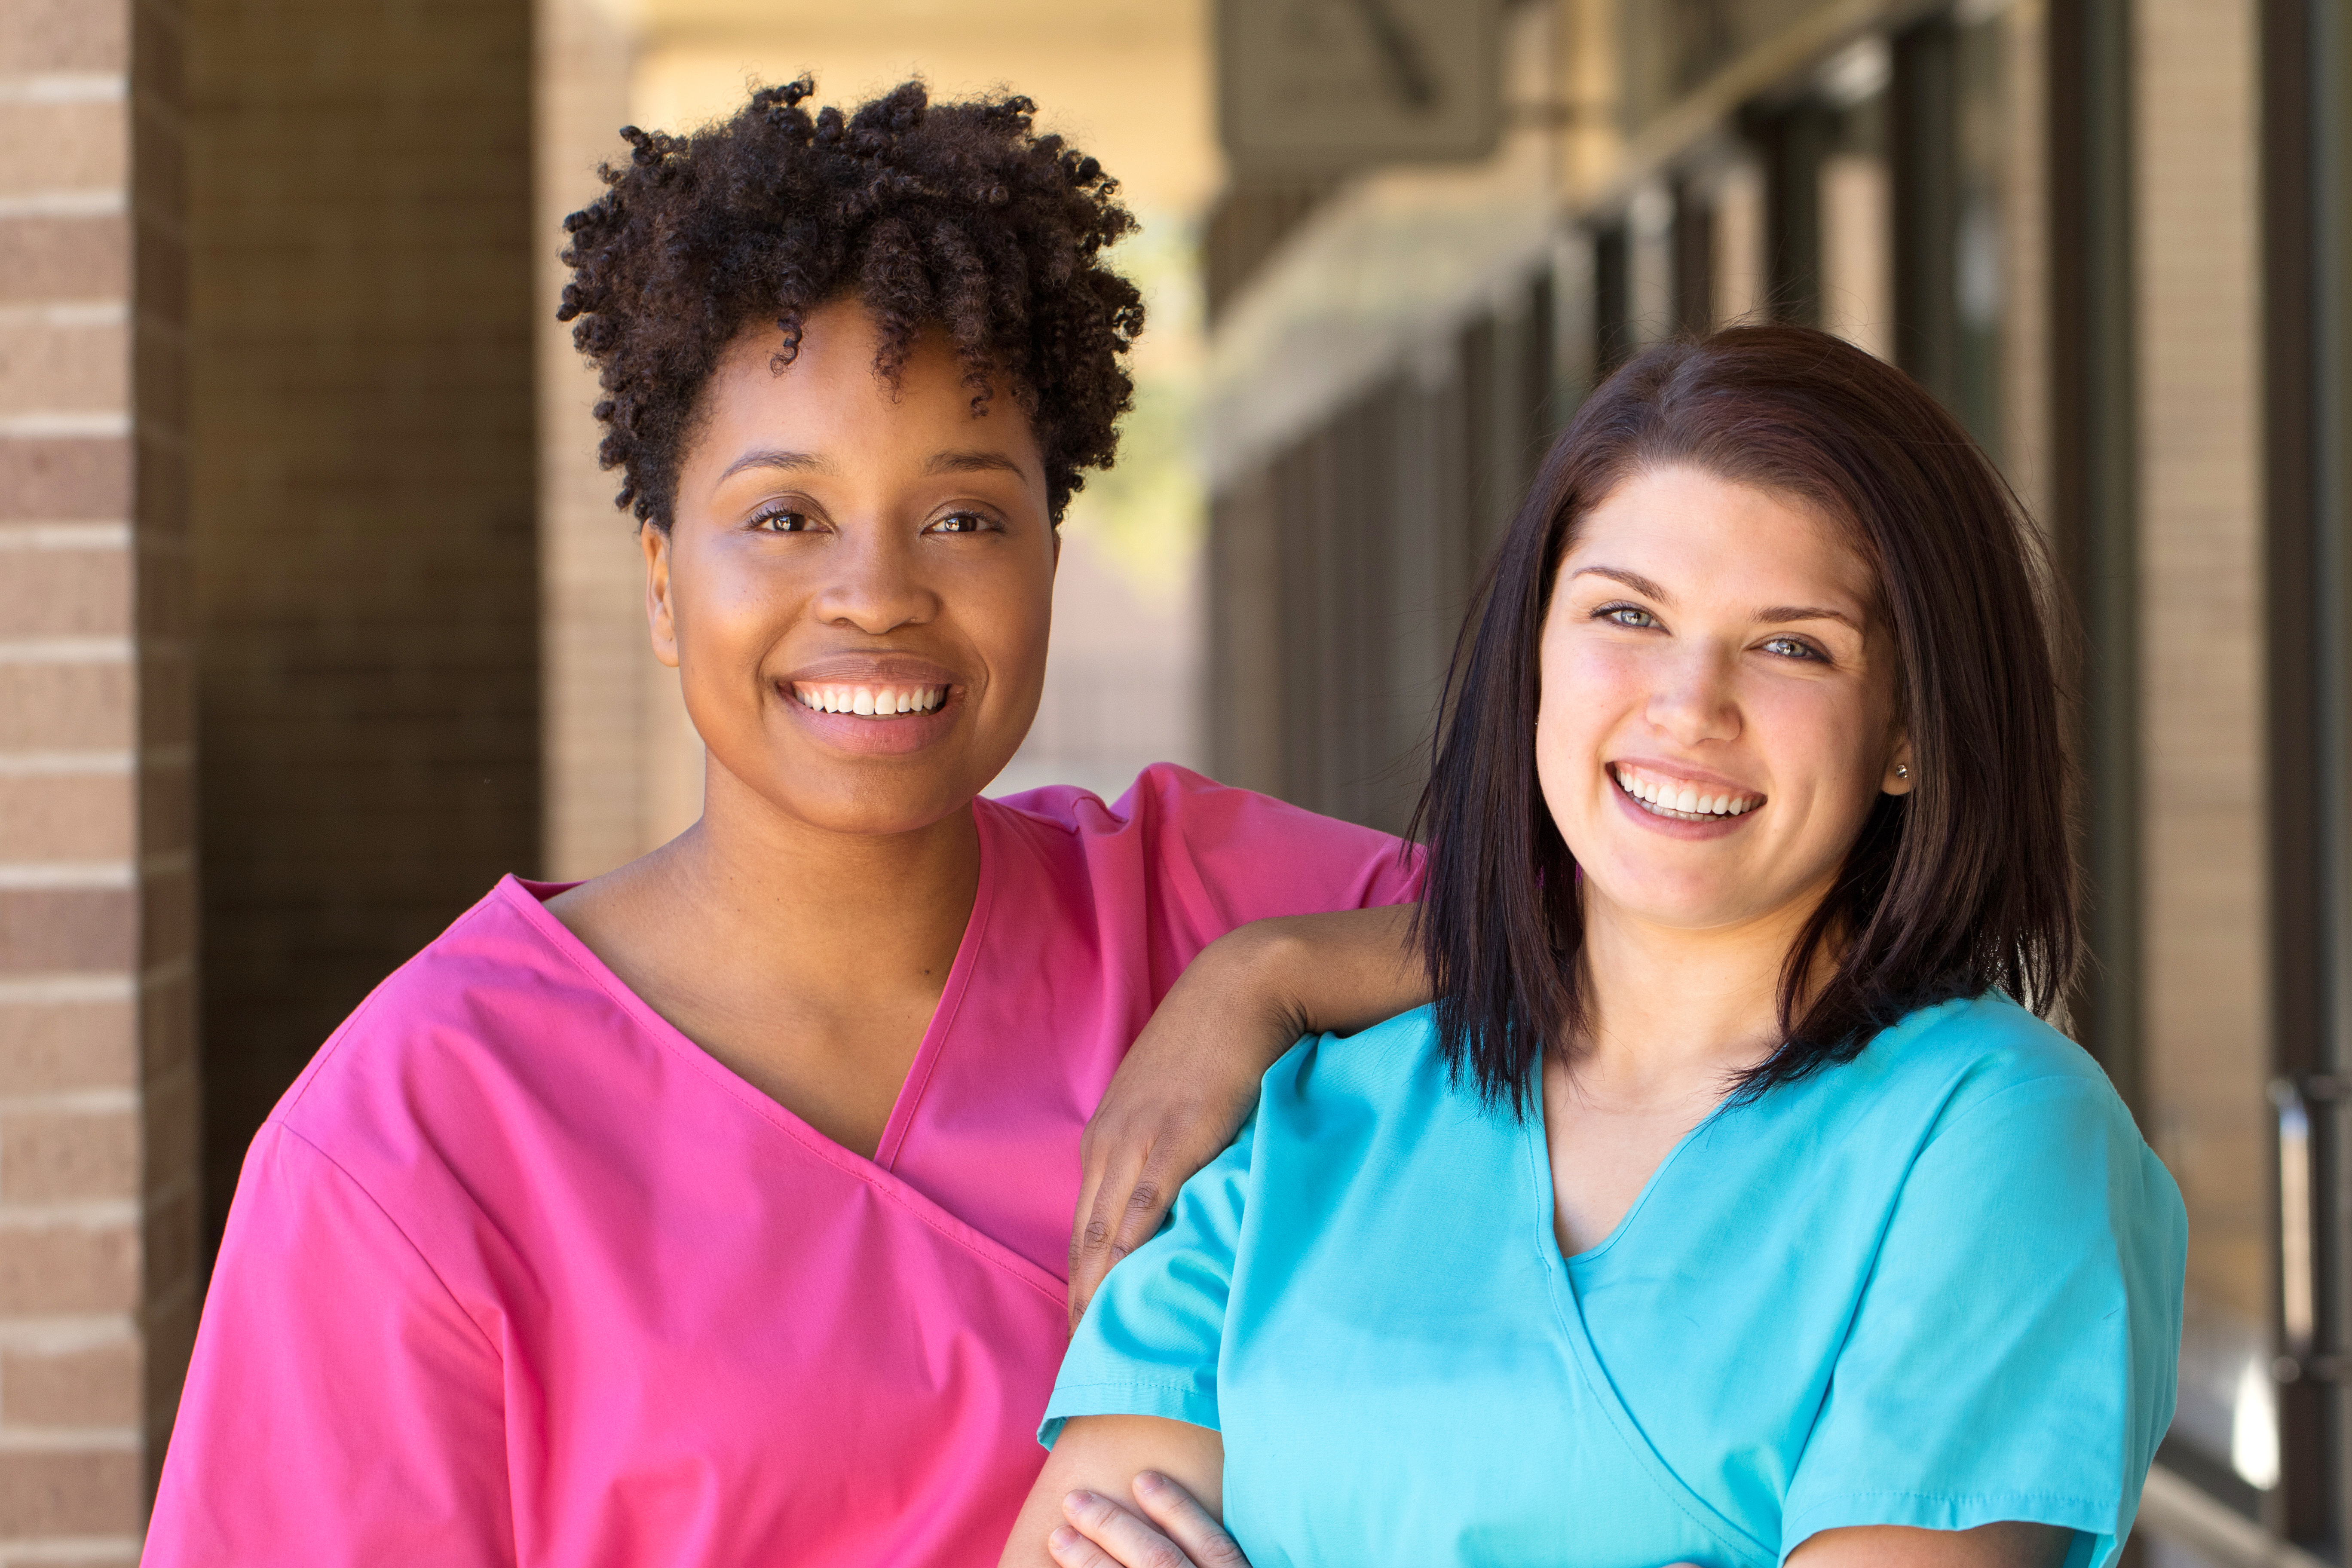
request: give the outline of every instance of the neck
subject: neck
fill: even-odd
[[[968,921],[978,885],[980,847],[973,809],[967,805],[926,826],[892,835],[833,832],[787,816],[712,762],[708,767],[703,816],[692,828],[655,854],[648,868],[667,888],[666,902],[706,952],[756,952],[771,973],[840,977],[855,986],[857,976],[934,972],[941,983]]]
[[[1575,1078],[1591,1092],[1642,1100],[1719,1092],[1728,1078],[1762,1061],[1780,1044],[1779,990],[1788,953],[1819,900],[1803,898],[1766,916],[1731,926],[1694,931],[1647,922],[1594,895],[1588,885],[1581,957],[1589,1007],[1587,1030],[1574,1060]]]

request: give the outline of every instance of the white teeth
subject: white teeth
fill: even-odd
[[[942,705],[946,695],[946,688],[923,686],[857,687],[844,685],[794,685],[793,697],[814,711],[888,717],[905,713],[931,711]]]
[[[1741,816],[1763,803],[1759,799],[1741,795],[1701,793],[1696,786],[1658,783],[1621,765],[1612,771],[1616,783],[1628,794],[1662,815],[1697,819],[1711,816]]]

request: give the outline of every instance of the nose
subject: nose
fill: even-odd
[[[937,595],[924,579],[917,543],[899,529],[875,523],[844,528],[829,563],[833,570],[814,600],[814,615],[823,622],[875,636],[929,621],[938,611]]]
[[[1694,647],[1662,663],[1646,708],[1647,721],[1677,744],[1686,746],[1737,738],[1742,725],[1734,686],[1736,656],[1712,647]]]

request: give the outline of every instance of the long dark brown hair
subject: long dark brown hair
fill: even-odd
[[[1559,567],[1580,521],[1632,474],[1672,465],[1805,501],[1845,526],[1878,581],[1879,605],[1899,653],[1899,708],[1911,742],[1912,793],[1878,798],[1831,889],[1790,950],[1779,990],[1780,1047],[1739,1081],[1738,1093],[1755,1095],[1856,1055],[1875,1033],[1924,1005],[1997,990],[2045,1015],[2063,997],[2077,959],[2076,883],[2066,816],[2072,796],[2038,540],[2004,480],[1958,422],[1910,377],[1836,338],[1806,329],[1759,326],[1650,348],[1608,378],[1554,445],[1491,566],[1454,657],[1428,784],[1414,818],[1430,848],[1418,937],[1433,983],[1438,1041],[1455,1074],[1524,1115],[1539,1052],[1573,1043],[1586,1022],[1578,870],[1542,797],[1535,762],[1539,641]],[[1806,996],[1825,959],[1834,971]]]

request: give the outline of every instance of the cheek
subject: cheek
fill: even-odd
[[[1049,563],[1043,570],[1027,561],[1003,563],[1003,569],[977,574],[966,584],[966,623],[992,676],[999,698],[1015,698],[1042,688],[1049,641],[1053,605],[1053,579]]]
[[[1643,685],[1636,664],[1621,650],[1568,638],[1547,638],[1542,649],[1536,744],[1538,779],[1548,791],[1564,790],[1563,805],[1579,795],[1578,782],[1591,774],[1604,744],[1628,716],[1640,712]]]
[[[1647,685],[1638,651],[1600,641],[1562,638],[1547,639],[1541,654],[1538,734],[1555,730],[1565,742],[1596,745],[1624,716],[1641,711]]]
[[[1819,688],[1792,687],[1759,691],[1747,700],[1750,731],[1769,753],[1768,764],[1775,780],[1805,781],[1815,799],[1836,817],[1861,820],[1877,794],[1879,783],[1878,737],[1885,726],[1874,722],[1865,707]]]
[[[683,660],[691,645],[716,653],[747,640],[765,641],[780,616],[787,614],[793,590],[774,563],[761,564],[734,558],[725,548],[705,544],[674,552],[671,574],[671,607]]]

